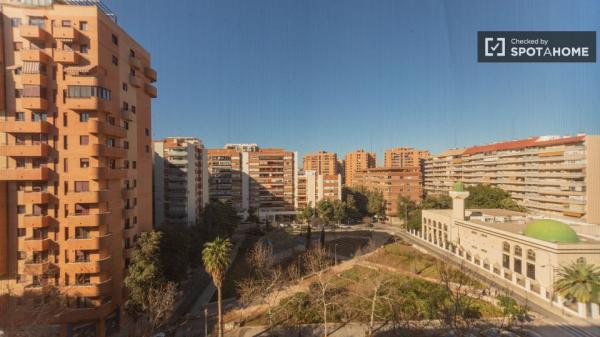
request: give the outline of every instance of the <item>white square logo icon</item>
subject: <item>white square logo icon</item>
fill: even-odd
[[[505,56],[505,38],[485,38],[485,56],[501,56],[499,57]]]

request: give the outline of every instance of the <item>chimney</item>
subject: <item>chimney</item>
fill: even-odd
[[[452,218],[458,220],[465,220],[465,199],[469,196],[469,192],[464,190],[464,186],[462,182],[459,181],[454,183],[453,188],[449,193],[450,197],[452,198],[453,202]]]

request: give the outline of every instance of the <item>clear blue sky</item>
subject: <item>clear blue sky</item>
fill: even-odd
[[[200,137],[209,147],[219,147],[228,142],[255,142],[262,146],[277,146],[302,153],[323,149],[342,153],[359,148],[380,152],[391,146],[413,146],[437,152],[449,148],[542,134],[600,133],[600,65],[569,63],[477,64],[476,59],[476,31],[484,30],[600,30],[600,1],[555,0],[465,1],[421,0],[358,1],[352,0],[105,0],[106,4],[117,13],[119,23],[151,53],[154,67],[158,70],[158,96],[153,105],[153,138],[180,135]]]

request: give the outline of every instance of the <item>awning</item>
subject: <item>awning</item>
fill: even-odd
[[[22,72],[26,74],[39,74],[40,72],[40,62],[34,61],[24,61],[23,64],[22,68]]]
[[[64,70],[66,74],[75,76],[88,73],[94,71],[97,66],[95,65],[85,65],[87,66],[82,66],[68,67]]]

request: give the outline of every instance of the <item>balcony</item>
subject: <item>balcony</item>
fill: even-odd
[[[127,130],[121,127],[115,125],[111,125],[105,122],[97,121],[98,120],[93,120],[88,123],[89,127],[88,129],[90,133],[95,134],[103,134],[120,138],[125,138],[127,135]]]
[[[54,196],[47,192],[19,191],[17,199],[19,204],[45,204],[52,200],[53,200]]]
[[[72,262],[63,264],[61,269],[66,272],[75,273],[99,273],[104,271],[109,272],[110,270],[111,257],[109,257],[94,261],[78,262]]]
[[[33,40],[43,40],[48,36],[43,28],[40,27],[35,25],[22,25],[18,27],[19,31],[19,35],[23,38]]]
[[[46,110],[48,107],[48,102],[45,98],[39,97],[21,97],[20,99],[21,107],[25,109],[36,110]]]
[[[13,133],[48,133],[53,125],[46,121],[16,121],[6,121],[0,122],[0,132]]]
[[[131,110],[121,109],[121,115],[123,119],[130,121],[132,121],[134,116],[133,112],[129,111]]]
[[[132,188],[123,188],[121,193],[121,197],[124,199],[128,199],[134,197],[132,196],[136,195],[136,190]]]
[[[27,74],[23,73],[22,75],[21,73],[21,83],[24,85],[31,85],[47,87],[48,85],[48,77],[43,74]]]
[[[144,90],[150,97],[155,98],[157,97],[157,88],[152,85],[148,83],[147,82],[144,86]]]
[[[97,306],[89,308],[68,308],[63,311],[57,318],[59,322],[66,322],[85,321],[96,320],[100,317],[105,317],[115,310],[115,305],[111,302],[106,302]]]
[[[33,252],[34,251],[45,251],[49,249],[52,243],[52,240],[48,238],[28,238],[22,241],[22,247],[23,247],[25,251]]]
[[[132,86],[138,88],[140,88],[142,85],[142,80],[138,77],[134,75],[130,75],[129,77],[129,81]]]
[[[109,147],[105,145],[101,144],[94,144],[91,146],[91,150],[90,154],[95,157],[122,158],[126,156],[128,150],[121,148],[113,147]]]
[[[107,202],[109,195],[107,190],[103,190],[99,191],[74,192],[70,192],[63,197],[69,203],[96,203]]]
[[[50,226],[54,221],[53,217],[52,217],[48,215],[26,215],[22,217],[22,227],[29,228],[44,228]]]
[[[28,168],[4,169],[0,170],[0,181],[40,181],[47,180],[50,174],[50,169],[47,167],[41,167],[37,168]]]
[[[50,59],[49,55],[44,52],[43,50],[37,49],[21,49],[20,52],[21,60],[24,61],[35,61],[39,62],[48,63],[49,59]]]
[[[66,249],[81,250],[98,250],[107,247],[113,235],[109,233],[98,237],[82,238],[73,238],[69,239],[62,244]]]
[[[110,218],[111,212],[102,212],[104,213],[77,215],[73,214],[68,216],[65,222],[70,226],[79,226],[92,227],[96,227],[108,224]]]
[[[49,145],[44,143],[39,144],[31,145],[0,145],[0,152],[3,156],[14,157],[47,157],[50,147]]]
[[[90,178],[95,179],[99,179],[114,180],[123,179],[127,177],[127,169],[112,169],[105,167],[98,167],[96,168],[91,168]]]
[[[24,265],[23,273],[29,275],[39,275],[46,274],[55,269],[55,265],[48,261],[26,261]]]
[[[149,67],[145,67],[144,69],[144,73],[147,78],[152,82],[155,82],[157,79],[157,73],[153,68]]]
[[[70,40],[70,41],[74,40],[77,36],[77,32],[74,27],[70,27],[54,26],[52,34],[55,39],[64,40]]]
[[[77,75],[79,76],[71,75],[67,75],[65,81],[67,86],[71,85],[90,86],[100,86],[104,87],[106,86],[105,82],[104,77],[97,76],[91,75]]]
[[[69,288],[68,293],[69,296],[94,297],[103,297],[109,295],[112,288],[112,278],[93,284],[76,284]]]
[[[72,110],[93,110],[106,111],[108,106],[108,102],[97,97],[88,97],[86,98],[67,98],[66,107]]]
[[[134,68],[138,70],[142,68],[142,63],[140,59],[138,57],[134,56],[130,56],[129,59],[129,65]]]
[[[56,63],[67,64],[75,64],[79,61],[79,57],[77,53],[73,50],[69,50],[55,49],[53,58]]]

